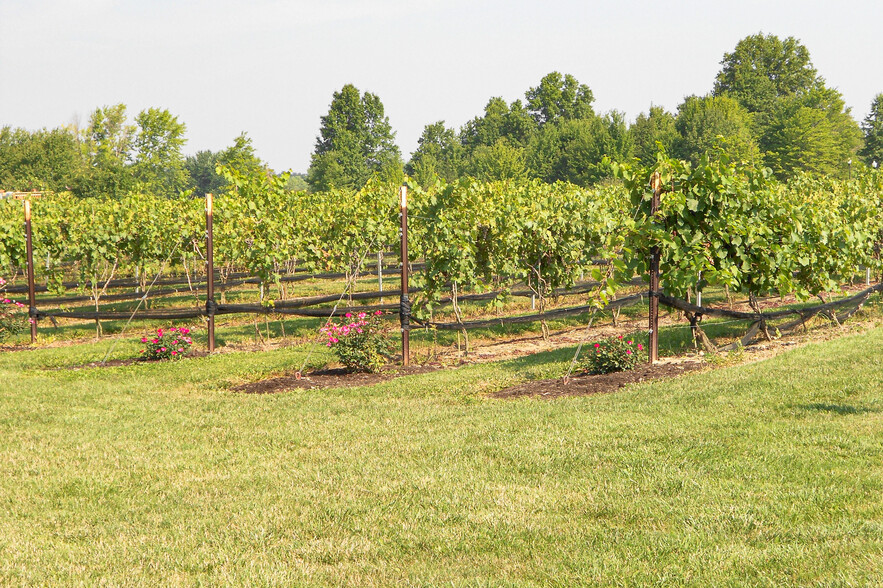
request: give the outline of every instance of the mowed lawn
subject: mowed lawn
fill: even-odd
[[[573,349],[520,360],[407,377],[370,387],[251,396],[230,392],[231,385],[302,364],[304,351],[286,349],[263,353],[233,353],[166,364],[78,370],[47,370],[100,358],[108,342],[0,354],[0,585],[214,585],[691,586],[873,586],[883,584],[883,328],[865,334],[807,346],[766,361],[700,373],[597,397],[504,401],[484,398],[486,393],[526,379],[561,375]]]

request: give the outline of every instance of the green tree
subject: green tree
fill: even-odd
[[[604,146],[607,157],[615,162],[621,162],[632,157],[634,152],[634,139],[626,122],[624,113],[616,110],[612,110],[601,117],[604,132],[603,136],[605,141]]]
[[[764,35],[760,33],[740,40],[732,53],[726,53],[721,63],[722,67],[716,78],[713,92],[715,96],[727,95],[735,99],[750,112],[770,112],[777,99],[796,95],[807,91],[816,85],[819,75],[811,63],[809,52],[798,40],[788,36],[784,41],[773,35]]]
[[[225,190],[228,186],[227,181],[217,171],[219,166],[224,166],[231,170],[235,170],[240,176],[253,177],[271,173],[264,162],[256,155],[251,138],[243,131],[234,141],[233,145],[219,152],[205,151],[200,151],[193,155],[186,158],[184,166],[190,177],[189,187],[193,190],[195,195],[202,196],[207,193],[217,194]]]
[[[190,179],[189,188],[192,189],[195,196],[202,197],[209,193],[216,194],[220,192],[225,184],[224,179],[216,173],[216,168],[219,154],[210,150],[200,150],[194,155],[189,156],[185,159],[184,166]]]
[[[463,148],[454,129],[445,127],[443,120],[426,126],[418,140],[418,146],[406,167],[406,172],[415,179],[422,186],[427,186],[435,182],[437,178],[450,182],[455,180],[459,177],[463,164]]]
[[[676,157],[690,161],[695,164],[707,153],[713,160],[717,151],[724,151],[732,161],[756,161],[760,155],[751,131],[752,117],[736,100],[727,96],[707,96],[703,97],[689,96],[678,108],[678,115],[674,125],[679,135],[675,142],[673,152]]]
[[[142,190],[154,194],[169,197],[176,195],[187,186],[188,180],[184,157],[181,150],[185,142],[184,134],[187,127],[166,109],[149,108],[139,113],[136,118],[137,131],[134,141],[134,159],[132,171]]]
[[[306,180],[313,191],[321,191],[333,188],[358,189],[364,185],[373,174],[391,178],[402,173],[402,164],[400,152],[394,141],[395,135],[385,114],[383,105],[377,96],[367,92],[362,95],[354,85],[347,84],[338,92],[334,92],[328,115],[321,117],[321,127]]]
[[[89,167],[88,180],[81,184],[77,194],[83,196],[106,195],[120,198],[134,187],[134,178],[128,167],[131,154],[132,141],[136,128],[127,124],[126,106],[122,104],[97,108],[91,115],[87,126],[83,131],[82,149]]]
[[[587,85],[579,83],[575,77],[569,74],[563,75],[556,71],[544,76],[537,87],[530,88],[526,93],[527,104],[531,115],[539,126],[558,121],[590,118],[595,115],[591,105],[594,100],[593,93]]]
[[[527,178],[527,170],[525,152],[524,148],[511,144],[506,137],[502,137],[492,146],[481,145],[476,148],[466,167],[467,174],[485,182],[500,180],[523,180]]]
[[[862,129],[864,136],[863,146],[858,153],[869,166],[875,162],[879,165],[883,165],[883,92],[876,95],[871,105],[870,112],[863,122]]]
[[[764,153],[764,163],[782,180],[799,170],[819,174],[846,176],[848,168],[848,161],[852,158],[861,142],[861,131],[845,105],[839,92],[820,85],[806,94],[780,99],[769,115],[763,134],[760,139],[760,146]]]
[[[675,123],[676,119],[674,115],[657,106],[651,106],[648,114],[641,113],[629,130],[634,144],[634,156],[644,165],[649,165],[657,161],[657,154],[661,147],[668,155],[672,154],[679,135]]]
[[[87,169],[84,163],[77,138],[69,129],[59,128],[48,130],[44,129],[31,133],[23,129],[14,129],[4,126],[0,131],[0,188],[16,190],[51,190],[56,191],[77,190],[84,180]]]
[[[257,156],[254,148],[252,139],[248,137],[247,133],[243,132],[234,140],[234,144],[222,151],[218,155],[218,164],[223,165],[235,170],[243,175],[266,174],[270,172],[266,164]]]
[[[610,170],[603,160],[623,161],[631,156],[632,148],[631,138],[623,115],[615,110],[603,116],[587,118],[564,120],[544,125],[530,146],[528,158],[528,166],[532,176],[547,182],[564,181],[584,186],[592,185],[609,176]]]
[[[846,163],[855,153],[860,137],[860,131],[838,91],[826,87],[825,82],[811,63],[809,50],[792,36],[782,40],[773,35],[758,34],[741,39],[732,53],[725,54],[714,88],[714,96],[735,98],[752,116],[752,133],[762,152],[764,164],[773,169],[779,178],[783,179],[797,171],[830,174],[845,174]]]
[[[493,146],[502,138],[506,139],[509,145],[521,147],[526,146],[535,130],[536,126],[528,111],[519,99],[509,105],[500,97],[492,97],[486,105],[483,116],[477,117],[467,122],[461,130],[459,139],[469,155],[479,146]]]
[[[306,174],[300,173],[291,173],[285,185],[285,189],[295,192],[300,192],[308,190],[309,187],[306,180]]]

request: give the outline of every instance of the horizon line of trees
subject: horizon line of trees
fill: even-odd
[[[188,192],[196,196],[219,192],[227,188],[227,181],[219,171],[221,165],[245,175],[274,173],[256,154],[251,138],[244,132],[235,138],[232,145],[219,151],[201,150],[190,156],[182,155],[186,125],[165,109],[149,108],[142,111],[129,123],[126,104],[98,107],[91,113],[85,126],[71,125],[31,132],[7,126],[0,128],[0,189],[25,191],[34,190],[69,191],[80,197],[103,195],[117,198],[136,192],[167,196]],[[292,174],[288,183],[291,189],[306,189],[305,174]]]
[[[725,53],[709,94],[687,96],[674,113],[653,105],[630,125],[621,111],[595,113],[592,89],[571,75],[552,71],[512,103],[492,96],[481,113],[457,129],[438,121],[426,125],[408,162],[404,161],[380,98],[348,84],[333,94],[328,114],[323,117],[307,174],[291,174],[286,187],[295,190],[359,189],[372,177],[400,182],[405,172],[422,185],[468,177],[485,181],[535,178],[548,182],[564,181],[587,187],[611,177],[604,157],[617,162],[636,160],[648,166],[660,152],[695,163],[706,153],[713,158],[718,154],[770,168],[780,180],[801,171],[819,175],[846,176],[854,165],[883,164],[883,93],[876,95],[862,124],[856,122],[838,90],[829,88],[810,60],[809,51],[798,40],[760,33],[740,40],[732,53]],[[118,197],[136,191],[168,196],[186,191],[199,196],[227,188],[218,166],[233,168],[244,174],[274,174],[256,155],[251,139],[243,132],[223,151],[200,151],[186,158],[182,153],[186,126],[168,111],[151,107],[139,113],[130,125],[123,103],[95,109],[84,128],[71,126],[33,131],[0,127],[0,188],[68,190],[79,196],[102,194]]]
[[[438,121],[425,126],[411,159],[404,163],[378,97],[349,85],[335,93],[316,144],[306,181],[314,191],[360,187],[373,174],[392,179],[406,173],[425,187],[439,179],[449,182],[467,176],[486,181],[534,178],[549,182],[564,181],[584,186],[595,184],[611,176],[604,157],[617,162],[635,159],[646,165],[655,161],[659,152],[694,163],[707,153],[712,159],[725,152],[729,158],[769,167],[780,180],[799,172],[846,177],[854,165],[883,163],[883,93],[877,95],[861,125],[855,121],[840,92],[828,85],[812,64],[808,49],[792,37],[784,39],[762,33],[741,39],[732,53],[725,53],[711,91],[703,96],[687,96],[674,113],[653,105],[629,126],[622,111],[594,112],[592,90],[571,75],[552,71],[524,93],[524,98],[508,103],[501,97],[490,98],[483,113],[457,129]]]

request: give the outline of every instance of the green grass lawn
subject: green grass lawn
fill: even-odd
[[[365,388],[293,392],[269,396],[246,396],[229,391],[232,385],[301,365],[305,351],[294,347],[259,353],[229,353],[170,364],[75,370],[46,370],[100,359],[110,341],[0,354],[0,584],[359,585],[519,586],[523,585],[874,586],[883,582],[883,328],[868,333],[803,347],[770,360],[711,371],[595,397],[507,401],[485,399],[484,393],[529,379],[556,376],[566,371],[573,348],[516,360],[406,377]],[[317,365],[329,359],[318,352],[309,359]]]

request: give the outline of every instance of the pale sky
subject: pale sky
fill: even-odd
[[[425,125],[441,119],[456,129],[481,112],[491,96],[519,99],[548,72],[570,73],[594,91],[596,112],[619,109],[631,120],[654,104],[673,111],[686,95],[709,93],[723,56],[744,36],[761,32],[798,38],[810,51],[813,63],[830,85],[839,89],[859,122],[867,115],[873,97],[883,90],[883,0],[800,1],[634,0],[324,0],[0,0],[0,124],[35,129],[85,121],[96,107],[124,102],[132,119],[142,108],[167,108],[188,126],[185,153],[224,149],[244,130],[253,139],[258,155],[278,171],[306,172],[320,124],[334,92],[347,83],[380,96],[406,161]]]

